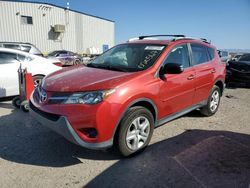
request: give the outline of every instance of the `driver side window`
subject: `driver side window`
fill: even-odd
[[[168,55],[164,62],[164,65],[168,63],[176,63],[184,66],[182,67],[185,68],[190,67],[190,64],[188,52],[188,48],[186,44],[185,45],[181,45],[174,47]]]

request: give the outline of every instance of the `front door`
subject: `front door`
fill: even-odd
[[[173,48],[169,54],[167,56],[163,64],[172,63],[177,63],[183,65],[184,70],[182,73],[178,74],[167,74],[165,75],[166,79],[161,81],[161,99],[163,106],[163,110],[164,112],[160,118],[170,115],[185,109],[186,108],[187,108],[193,104],[193,99],[195,90],[194,83],[195,73],[194,69],[190,66],[190,60],[189,55],[188,48],[186,44],[182,44],[184,45],[179,45]]]

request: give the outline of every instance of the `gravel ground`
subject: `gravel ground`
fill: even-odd
[[[249,188],[250,179],[250,90],[242,88],[234,88],[226,90],[222,99],[220,108],[215,116],[207,118],[202,116],[196,111],[188,114],[156,129],[149,147],[141,154],[132,158],[122,159],[112,151],[94,151],[85,149],[70,143],[58,135],[43,127],[27,114],[13,109],[9,101],[0,103],[0,188],[31,187],[120,187],[226,187],[237,187]]]

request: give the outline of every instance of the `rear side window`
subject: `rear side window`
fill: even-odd
[[[215,57],[215,49],[208,47],[207,48],[209,55],[210,60],[213,60]]]
[[[192,54],[192,58],[194,65],[205,63],[209,61],[208,56],[206,49],[206,47],[202,45],[196,44],[191,44]]]
[[[175,63],[183,65],[183,68],[186,68],[190,66],[189,60],[188,51],[187,45],[179,45],[181,46],[177,46],[173,48],[169,54],[164,62],[164,64],[171,63]]]
[[[19,45],[9,44],[4,44],[4,47],[7,48],[20,50],[20,46]]]

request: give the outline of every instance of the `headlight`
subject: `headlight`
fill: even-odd
[[[76,93],[70,94],[66,96],[54,96],[49,99],[49,103],[52,104],[60,104],[58,103],[65,104],[96,104],[102,101],[115,91],[115,90],[111,89],[113,90],[95,91],[90,92]]]

